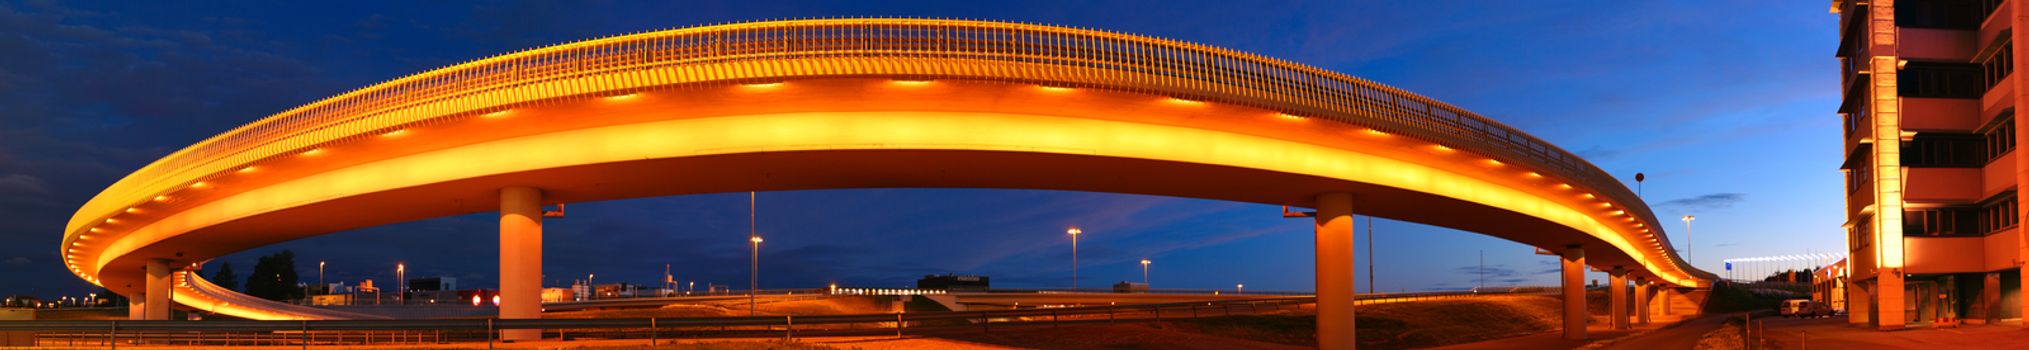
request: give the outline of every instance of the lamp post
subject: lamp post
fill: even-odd
[[[1068,229],[1067,232],[1071,237],[1073,248],[1073,276],[1071,286],[1073,291],[1078,290],[1077,281],[1078,277],[1077,270],[1078,265],[1077,260],[1077,239],[1080,234],[1082,234],[1082,230],[1074,226]]]
[[[1236,284],[1236,294],[1244,294],[1244,284]]]
[[[405,305],[406,286],[405,271],[405,264],[398,262],[397,266],[398,292],[397,296],[399,304]]]
[[[1687,265],[1694,265],[1695,262],[1692,258],[1692,243],[1690,234],[1691,224],[1696,218],[1692,215],[1685,215],[1681,218],[1685,225],[1685,232],[1684,236],[1686,243],[1686,247],[1683,249]]]
[[[1148,259],[1145,258],[1140,261],[1140,263],[1144,271],[1144,287],[1149,287],[1149,266],[1152,262]]]
[[[319,290],[328,293],[328,290],[323,290],[326,288],[324,271],[325,270],[326,262],[324,261],[320,261],[318,270],[319,274]]]
[[[764,240],[760,237],[757,235],[749,237],[752,244],[752,250],[750,270],[750,288],[748,291],[750,302],[750,308],[749,317],[754,316],[756,308],[756,297],[758,269],[758,247]]]
[[[595,286],[593,283],[593,279],[595,276],[595,274],[588,274],[585,285],[586,287],[587,299],[596,299],[597,295]]]

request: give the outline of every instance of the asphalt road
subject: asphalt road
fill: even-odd
[[[1711,315],[1688,321],[1674,327],[1656,330],[1616,342],[1603,348],[1614,350],[1692,350],[1704,334],[1717,329],[1723,325],[1723,321],[1731,315],[1720,315]]]

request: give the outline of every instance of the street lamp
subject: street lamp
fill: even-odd
[[[1145,258],[1140,261],[1140,263],[1144,271],[1144,287],[1148,287],[1149,283],[1149,266],[1152,262],[1148,259]]]
[[[585,285],[586,289],[587,299],[596,299],[597,295],[596,292],[596,288],[593,283],[593,279],[596,275],[588,273]]]
[[[1244,284],[1236,284],[1236,294],[1243,294],[1244,292]]]
[[[405,304],[406,287],[405,270],[405,264],[398,262],[397,266],[398,292],[397,296],[398,300],[398,304]]]
[[[319,263],[319,290],[326,288],[324,270],[325,270],[326,262],[321,260]],[[324,291],[327,293],[329,291]]]
[[[1078,277],[1077,270],[1078,265],[1077,260],[1077,239],[1080,234],[1082,234],[1082,230],[1074,226],[1067,229],[1067,233],[1071,236],[1071,240],[1073,244],[1073,275],[1071,287],[1073,291],[1077,291],[1077,281]]]
[[[755,296],[757,288],[758,264],[758,247],[764,240],[756,234],[749,237],[752,244],[752,250],[750,268],[750,288],[748,291],[750,302],[750,308],[749,317],[754,316],[756,307]]]
[[[1691,224],[1696,218],[1692,215],[1685,215],[1681,218],[1685,225],[1685,232],[1684,236],[1686,243],[1686,247],[1683,249],[1687,265],[1695,263],[1692,259],[1691,250],[1692,245],[1690,236]]]

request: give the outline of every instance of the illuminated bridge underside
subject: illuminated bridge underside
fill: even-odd
[[[1592,266],[1625,266],[1669,284],[1697,287],[1714,277],[1681,264],[1648,211],[1622,184],[1575,156],[1500,124],[1448,105],[1347,76],[1230,51],[1183,43],[1085,30],[985,22],[917,20],[824,20],[742,24],[648,33],[564,45],[495,57],[400,79],[278,114],[187,148],[130,175],[87,203],[70,222],[64,245],[71,267],[80,277],[130,296],[143,286],[142,265],[155,258],[181,266],[259,246],[354,228],[499,209],[499,189],[516,185],[541,188],[546,203],[757,190],[917,187],[1049,189],[1161,195],[1307,207],[1320,192],[1352,192],[1359,213],[1467,230],[1552,249],[1582,244]],[[237,294],[176,287],[178,303],[223,314],[260,319],[315,319],[335,316],[227,302]]]

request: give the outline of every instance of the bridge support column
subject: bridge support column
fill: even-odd
[[[1636,277],[1634,283],[1634,305],[1636,324],[1643,325],[1648,325],[1650,322],[1650,306],[1651,290],[1650,282],[1644,277]]]
[[[1610,286],[1608,287],[1610,308],[1611,326],[1616,330],[1626,330],[1631,328],[1629,322],[1629,299],[1627,281],[1627,270],[1620,266],[1615,266],[1609,273]]]
[[[499,286],[501,302],[498,311],[501,319],[535,319],[541,317],[542,235],[541,190],[530,187],[508,187],[500,190],[500,271]],[[540,339],[541,330],[536,329],[501,330],[501,339],[508,341]]]
[[[1315,259],[1317,310],[1317,337],[1319,349],[1355,349],[1354,299],[1355,283],[1352,205],[1353,200],[1351,193],[1328,193],[1315,197]]]
[[[152,259],[147,261],[145,266],[146,278],[145,307],[142,315],[144,320],[168,320],[170,316],[170,300],[171,286],[169,261],[165,259]]]
[[[146,307],[145,300],[145,295],[137,294],[135,295],[128,296],[129,306],[128,314],[129,320],[144,320]]]
[[[1674,287],[1666,286],[1658,286],[1658,290],[1656,294],[1655,301],[1661,303],[1658,309],[1661,315],[1668,316],[1672,315],[1672,309],[1675,304],[1671,295],[1676,292]]]
[[[1586,267],[1584,262],[1585,254],[1582,246],[1572,245],[1563,250],[1560,254],[1561,266],[1561,285],[1563,301],[1563,338],[1570,340],[1583,340],[1588,338],[1586,324],[1589,317],[1587,309],[1585,294],[1584,275]]]
[[[1876,303],[1873,308],[1876,316],[1878,328],[1882,330],[1896,330],[1903,329],[1907,320],[1903,306],[1905,302],[1904,277],[1898,269],[1883,269],[1876,277],[1876,287],[1872,292],[1875,296]]]

